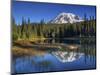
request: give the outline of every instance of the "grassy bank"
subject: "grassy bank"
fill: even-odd
[[[46,52],[40,49],[37,50],[32,46],[36,44],[35,40],[33,43],[33,41],[25,40],[17,40],[19,41],[15,41],[13,42],[12,51],[12,55],[15,57],[19,57],[29,55],[33,55],[31,56],[38,55],[44,55],[45,53]]]
[[[43,55],[48,52],[57,51],[55,50],[64,51],[72,51],[85,53],[87,55],[94,55],[95,57],[96,52],[95,47],[91,46],[93,44],[89,45],[91,42],[86,43],[86,42],[80,45],[76,44],[70,44],[68,45],[67,43],[67,45],[63,43],[51,43],[53,44],[48,43],[44,43],[44,40],[46,40],[46,38],[32,38],[34,39],[20,40],[22,39],[15,41],[13,41],[12,48],[12,55],[15,57],[25,56],[30,55],[28,56],[33,55],[31,56],[38,55]]]

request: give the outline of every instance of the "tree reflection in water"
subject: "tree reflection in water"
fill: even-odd
[[[82,61],[83,62],[81,63],[77,63],[81,65],[82,64],[82,67],[85,63],[85,65],[91,64],[92,66],[92,62],[94,66],[93,67],[95,66],[96,53],[96,49],[95,38],[82,38],[80,39],[73,39],[69,41],[69,38],[68,40],[64,39],[59,40],[57,39],[56,41],[56,39],[52,42],[51,38],[50,40],[46,40],[43,42],[42,40],[42,43],[56,44],[55,43],[59,44],[70,45],[68,44],[72,45],[70,44],[75,45],[75,44],[80,46],[79,47],[79,48],[74,49],[76,50],[69,50],[67,49],[62,45],[61,46],[60,50],[59,48],[55,49],[54,48],[46,51],[47,52],[43,55],[27,56],[21,57],[23,58],[18,58],[17,60],[17,57],[14,61],[14,66],[15,66],[14,68],[15,72],[25,72],[23,71],[28,72],[34,72],[32,71],[36,72],[51,71],[58,70],[58,68],[61,70],[65,69],[62,66],[62,65],[67,66],[68,68],[67,69],[71,67],[69,67],[68,67],[69,65],[67,65],[67,61],[69,64],[70,62],[74,64],[72,65],[70,65],[71,66],[75,66],[75,64],[73,62],[77,60],[78,62]],[[85,58],[81,60],[82,55]],[[83,68],[81,67],[80,67],[81,69]],[[51,58],[50,60],[48,59]],[[40,40],[39,42],[41,42]],[[84,61],[84,64],[83,63]]]

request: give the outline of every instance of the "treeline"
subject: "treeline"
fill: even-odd
[[[71,23],[63,24],[50,24],[50,23],[48,24],[43,21],[45,20],[41,20],[40,23],[30,23],[30,19],[29,18],[27,22],[23,17],[22,19],[22,23],[21,25],[17,25],[14,18],[12,20],[12,39],[14,40],[25,39],[40,38],[60,38],[75,37],[89,37],[94,36],[95,38],[96,34],[96,19],[94,19],[93,15],[91,18],[91,15],[89,20],[86,16],[85,14],[84,16],[84,21],[76,23],[70,24]]]

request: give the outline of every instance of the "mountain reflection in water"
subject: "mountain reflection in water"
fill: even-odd
[[[84,53],[79,53],[71,51],[72,52],[62,51],[55,51],[57,52],[52,52],[52,54],[56,57],[58,57],[56,58],[60,60],[58,61],[65,62],[71,62],[76,60],[80,58],[83,54]]]
[[[44,40],[44,43],[48,43],[52,44],[57,43],[69,45],[69,44],[80,45],[80,49],[79,47],[78,50],[74,50],[70,51],[70,50],[61,49],[60,51],[58,50],[54,50],[50,49],[50,51],[45,51],[47,52],[43,55],[27,56],[22,57],[18,58],[15,59],[13,64],[14,66],[14,73],[26,73],[33,72],[31,73],[36,72],[44,72],[59,71],[63,71],[67,70],[65,71],[74,70],[78,70],[91,69],[95,69],[96,67],[96,49],[95,38],[91,39],[90,38],[88,39],[71,39],[73,40],[65,39],[60,40],[58,39],[54,40],[48,39],[50,40]],[[38,41],[39,43],[43,43],[43,41],[41,42],[42,41]]]

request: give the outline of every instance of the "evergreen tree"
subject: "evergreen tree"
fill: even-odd
[[[13,33],[12,34],[12,38],[13,40],[17,40],[18,39],[17,26],[15,22],[15,20],[16,19],[12,18],[12,29]]]

